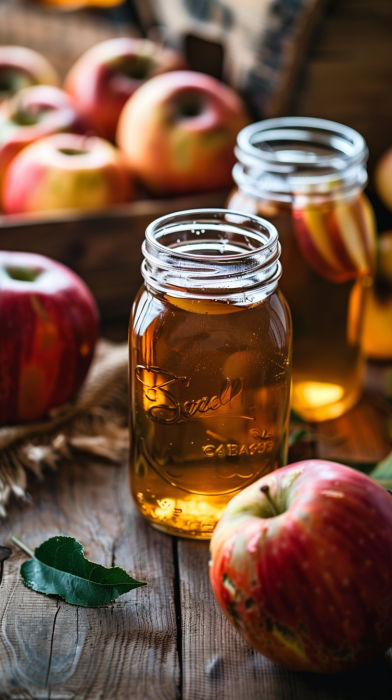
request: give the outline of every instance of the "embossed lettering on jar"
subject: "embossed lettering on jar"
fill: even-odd
[[[194,210],[174,214],[157,220],[148,227],[143,247],[144,261],[142,267],[144,282],[135,301],[130,322],[130,368],[132,449],[130,471],[133,497],[144,516],[157,527],[169,533],[198,538],[209,538],[228,500],[241,489],[265,473],[283,465],[286,459],[290,385],[291,323],[287,304],[277,287],[281,271],[279,260],[280,248],[276,228],[259,218],[222,210]]]

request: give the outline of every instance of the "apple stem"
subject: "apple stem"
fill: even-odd
[[[34,554],[32,550],[20,540],[16,537],[15,536],[11,536],[11,541],[15,544],[27,554],[33,558]]]
[[[274,515],[279,515],[279,511],[274,501],[271,496],[270,491],[269,485],[264,485],[260,487],[260,491],[264,494],[272,510]]]

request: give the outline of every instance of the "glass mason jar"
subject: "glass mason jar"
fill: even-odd
[[[375,264],[375,225],[371,207],[362,192],[367,180],[366,171],[367,149],[361,134],[345,126],[321,119],[288,117],[266,120],[250,125],[239,132],[236,149],[237,161],[232,174],[237,186],[229,196],[228,208],[266,217],[278,228],[282,249],[282,274],[281,288],[289,303],[293,319],[293,373],[292,406],[304,419],[318,421],[337,417],[351,407],[360,396],[364,363],[361,348],[361,334],[363,311]]]
[[[258,217],[217,209],[181,211],[158,219],[148,226],[142,248],[144,257],[142,268],[144,283],[136,297],[131,314],[129,335],[130,355],[131,454],[130,478],[133,497],[142,514],[158,528],[172,534],[201,539],[208,539],[228,500],[244,487],[286,462],[291,360],[291,318],[287,304],[277,287],[281,275],[280,248],[276,227]]]

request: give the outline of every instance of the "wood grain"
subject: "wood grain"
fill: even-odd
[[[118,341],[127,339],[128,321],[133,299],[142,281],[140,266],[142,258],[141,249],[146,227],[156,218],[179,210],[208,207],[218,207],[223,205],[227,192],[219,191],[175,198],[143,200],[122,205],[112,209],[94,213],[66,212],[38,215],[34,217],[0,216],[0,245],[2,250],[28,251],[48,256],[70,267],[82,277],[96,298],[100,310],[103,334]]]
[[[148,586],[124,595],[109,607],[102,609],[79,608],[36,593],[24,587],[18,571],[25,555],[15,552],[4,568],[0,606],[1,633],[0,646],[0,697],[69,698],[176,698],[178,692],[179,670],[176,643],[176,625],[174,601],[172,544],[170,538],[149,528],[135,510],[129,496],[126,464],[122,469],[96,463],[71,465],[56,474],[50,474],[44,483],[35,483],[31,490],[34,506],[15,503],[0,531],[0,541],[8,541],[12,532],[32,548],[48,537],[58,533],[73,536],[85,545],[87,557],[105,565],[121,565],[137,578],[147,581]]]
[[[17,551],[4,563],[0,602],[0,698],[48,698],[91,700],[98,698],[148,700],[158,698],[165,700],[251,700],[261,698],[272,700],[366,700],[374,695],[379,700],[390,700],[392,689],[392,653],[353,673],[328,677],[290,672],[280,668],[252,650],[223,616],[215,603],[208,579],[208,544],[172,538],[152,529],[135,510],[130,498],[127,480],[127,464],[115,467],[92,461],[65,465],[56,473],[47,474],[44,482],[31,481],[31,503],[13,502],[8,518],[0,526],[0,542],[7,544],[13,533],[32,547],[54,534],[70,534],[85,544],[87,557],[106,565],[117,564],[125,568],[135,577],[148,582],[148,586],[122,596],[109,607],[100,609],[78,608],[33,592],[23,587],[18,569],[25,556]],[[367,392],[358,407],[340,419],[323,424],[316,429],[331,435],[346,433],[349,449],[374,460],[382,447],[376,409],[374,394]],[[313,455],[321,454],[322,441],[314,441]]]
[[[366,700],[373,696],[380,700],[390,700],[392,689],[392,659],[387,656],[356,672],[327,677],[314,674],[296,673],[280,668],[250,648],[228,622],[215,603],[208,580],[208,544],[198,542],[190,542],[182,540],[178,544],[179,575],[181,581],[182,643],[182,687],[184,700],[251,700],[255,699],[282,700]]]

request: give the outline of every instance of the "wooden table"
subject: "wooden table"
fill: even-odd
[[[257,697],[266,700],[370,700],[389,700],[392,696],[392,652],[355,672],[330,677],[285,671],[252,650],[239,636],[215,604],[208,580],[208,544],[173,538],[155,530],[145,523],[132,503],[127,484],[127,465],[116,466],[92,460],[64,466],[55,473],[46,473],[44,481],[30,481],[31,503],[12,502],[8,517],[0,525],[0,542],[6,544],[13,533],[32,548],[54,534],[71,535],[85,544],[87,557],[106,565],[119,565],[149,585],[122,596],[106,609],[81,608],[29,591],[22,583],[18,570],[26,555],[14,548],[11,558],[4,563],[0,593],[0,697],[75,700],[117,699],[252,700]],[[315,435],[306,448],[298,445],[292,452],[291,459],[312,454],[330,458],[375,461],[385,456],[391,448],[384,426],[389,412],[377,387],[383,388],[387,368],[375,368],[369,375],[368,382],[372,388],[356,408],[340,419],[315,427]]]

